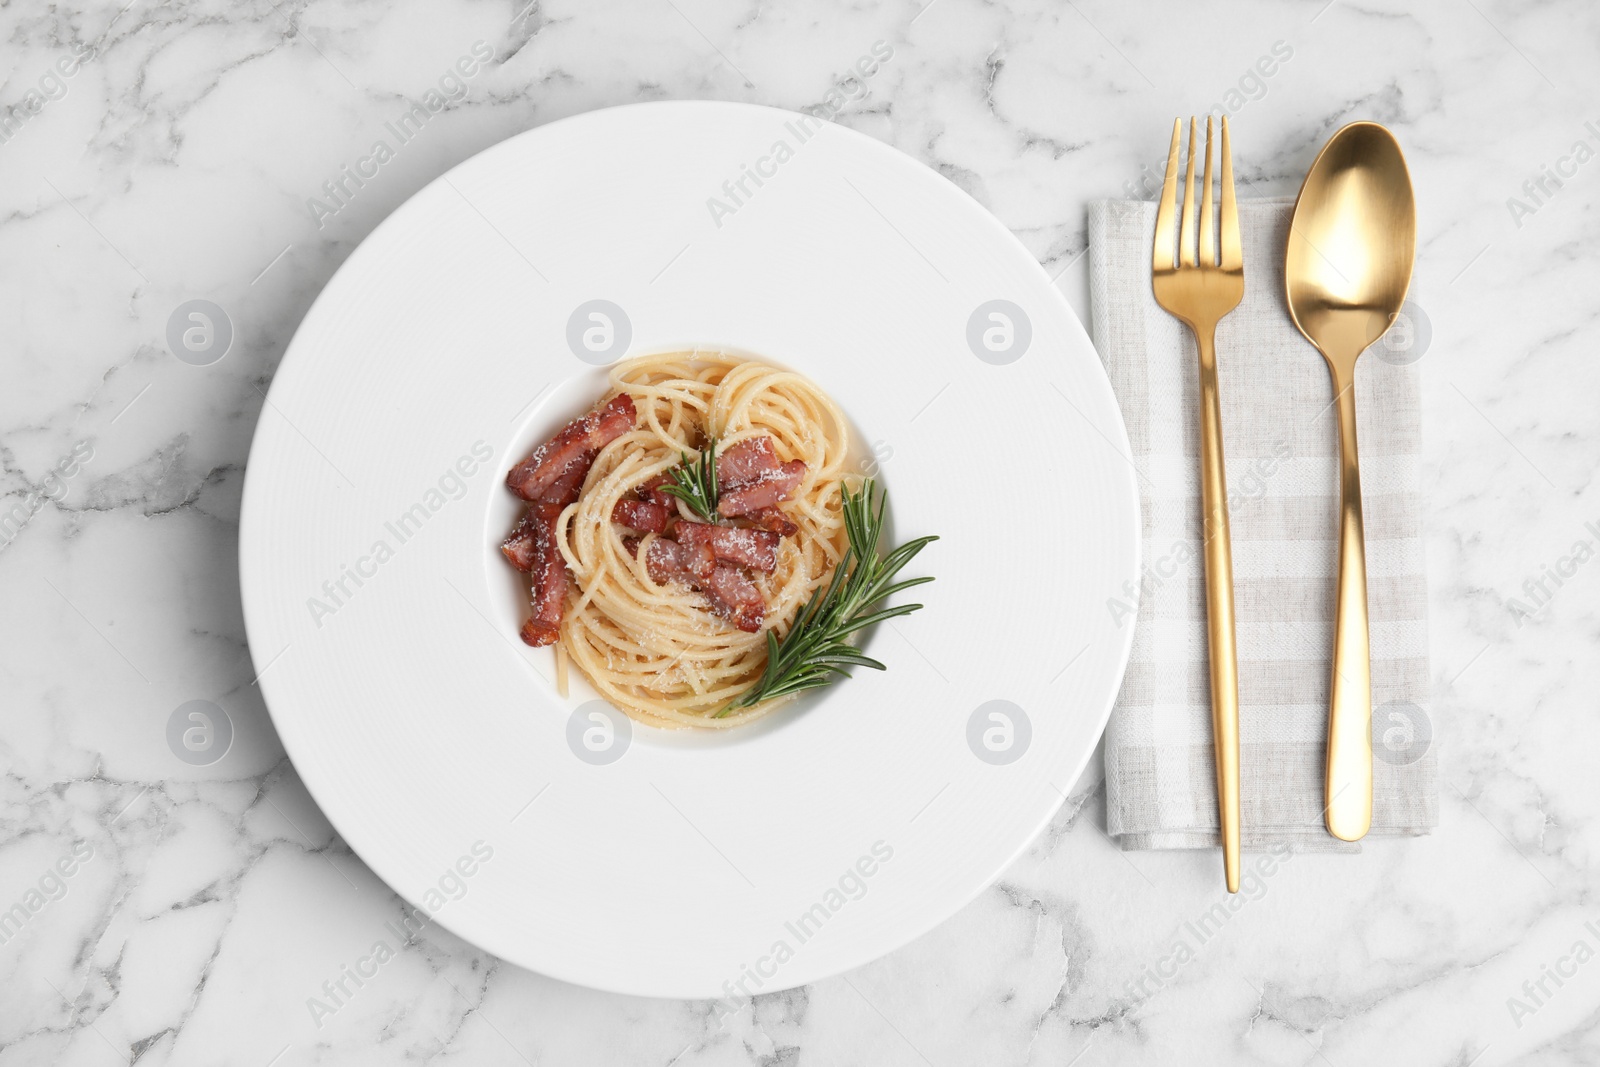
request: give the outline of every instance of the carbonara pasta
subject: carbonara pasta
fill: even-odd
[[[559,678],[575,667],[606,699],[638,720],[661,726],[728,728],[758,719],[782,701],[728,710],[762,675],[768,656],[767,633],[781,638],[811,595],[827,582],[849,544],[840,505],[851,435],[840,409],[813,383],[792,371],[715,352],[694,351],[642,357],[619,364],[610,373],[609,390],[596,410],[571,424],[511,473],[507,484],[530,501],[528,515],[506,543],[506,556],[532,574],[534,615],[522,632],[529,644],[555,644]],[[706,516],[676,486],[673,471],[699,471],[720,495],[720,509]]]

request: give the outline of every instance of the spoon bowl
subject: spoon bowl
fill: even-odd
[[[1291,316],[1300,332],[1330,360],[1352,367],[1357,357],[1389,328],[1408,291],[1415,254],[1415,205],[1408,171],[1401,149],[1389,130],[1373,122],[1355,122],[1340,129],[1321,151],[1304,183],[1294,211],[1286,257],[1286,289]]]

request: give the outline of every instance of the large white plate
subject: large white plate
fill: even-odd
[[[251,648],[278,731],[302,778],[344,839],[390,886],[463,937],[513,962],[584,985],[639,994],[698,997],[787,988],[843,971],[896,948],[949,916],[995,879],[1048,821],[1093,751],[1123,674],[1133,628],[1114,625],[1106,605],[1138,571],[1138,502],[1121,417],[1088,337],[1038,264],[995,219],[942,177],[867,136],[777,110],[721,103],[660,103],[604,110],[526,132],[465,162],[409,200],[349,258],[308,313],[277,373],[252,446],[243,506],[240,577]],[[748,729],[712,736],[635,727],[620,758],[602,766],[580,759],[568,741],[571,716],[592,694],[556,695],[550,650],[527,650],[514,637],[523,610],[496,547],[515,513],[502,473],[532,445],[598,398],[606,372],[568,347],[569,318],[590,300],[612,301],[631,324],[630,355],[697,344],[754,353],[805,372],[833,395],[878,455],[898,538],[940,533],[907,573],[935,573],[922,611],[870,635],[871,654],[887,662]],[[1012,350],[992,354],[968,324],[982,304],[1011,303]],[[978,320],[1002,348],[1005,321]]]

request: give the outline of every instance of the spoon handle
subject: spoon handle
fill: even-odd
[[[1336,601],[1325,789],[1327,827],[1332,835],[1346,841],[1360,840],[1370,829],[1372,806],[1371,683],[1362,501],[1358,463],[1353,362],[1348,373],[1335,372],[1341,461],[1339,562]]]

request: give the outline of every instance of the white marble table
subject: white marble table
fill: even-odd
[[[1600,10],[1579,1],[1440,0],[1411,5],[1269,0],[1170,6],[1034,0],[755,4],[678,0],[400,3],[26,0],[0,8],[0,137],[0,505],[0,909],[23,908],[0,944],[0,1065],[361,1063],[954,1064],[1595,1062],[1600,1052],[1600,793],[1595,784],[1600,490],[1596,490],[1600,207]],[[305,308],[356,244],[400,202],[455,163],[520,130],[594,108],[652,98],[720,98],[802,108],[836,93],[843,122],[908,152],[967,189],[1022,238],[1085,313],[1084,202],[1134,192],[1161,163],[1171,117],[1217,105],[1235,114],[1237,164],[1253,195],[1291,195],[1322,140],[1347,119],[1372,118],[1393,126],[1409,153],[1422,205],[1418,299],[1433,327],[1423,362],[1435,721],[1441,738],[1442,824],[1431,838],[1370,844],[1362,856],[1296,856],[1207,939],[1190,925],[1222,899],[1215,855],[1120,853],[1103,836],[1103,792],[1092,769],[1046,834],[996,885],[941,928],[860,972],[758,1000],[724,1021],[710,1005],[602,995],[525,972],[431,928],[326,1014],[307,1007],[349,964],[333,933],[398,920],[402,904],[336,837],[286,760],[253,683],[237,592],[235,556],[242,467],[268,382]],[[168,718],[191,699],[224,705],[236,732],[226,758],[191,767],[168,747]],[[223,307],[235,333],[224,359],[195,367],[168,353],[168,318],[192,298]],[[443,107],[381,161],[372,144],[433,86]],[[877,41],[894,53],[870,79],[845,81]]]

